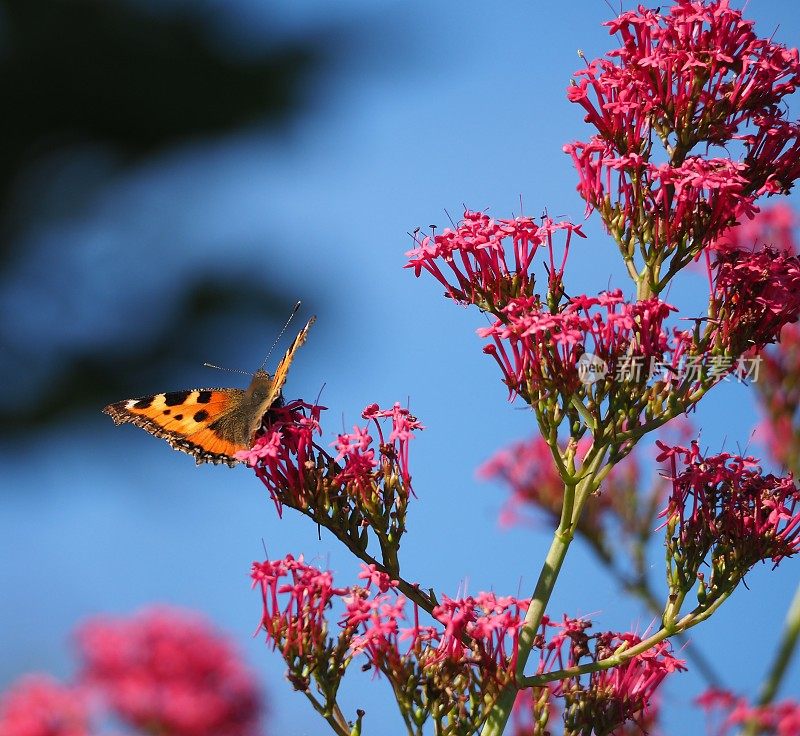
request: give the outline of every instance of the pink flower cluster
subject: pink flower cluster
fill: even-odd
[[[383,410],[376,404],[369,405],[362,413],[362,417],[373,424],[377,435],[380,460],[375,456],[374,440],[370,432],[369,424],[363,427],[355,426],[351,434],[340,434],[334,445],[337,452],[336,461],[344,461],[344,467],[337,477],[337,481],[355,488],[363,495],[378,490],[379,484],[376,475],[387,468],[380,468],[383,461],[396,468],[403,481],[403,486],[408,492],[412,492],[409,464],[409,443],[414,437],[414,432],[425,427],[406,409],[395,403],[392,408]],[[390,419],[392,428],[387,439],[381,425],[381,419]]]
[[[547,718],[557,705],[561,705],[565,733],[634,733],[636,728],[627,729],[635,725],[641,731],[657,717],[656,693],[663,680],[672,673],[685,670],[684,662],[674,657],[667,642],[662,642],[618,667],[592,672],[583,681],[579,676],[548,683],[545,700],[544,693],[519,700],[515,736],[526,736],[544,731],[535,729],[519,710],[533,707],[534,723],[543,716]],[[541,654],[537,672],[543,673],[594,663],[610,656],[622,645],[634,646],[642,640],[633,633],[616,634],[612,632],[588,633],[592,623],[588,620],[565,617],[558,623],[545,615],[535,645]]]
[[[796,255],[766,246],[757,252],[729,249],[717,252],[713,270],[713,292],[712,296],[716,317],[714,323],[713,342],[731,355],[739,355],[752,348],[759,351],[765,346],[778,340],[782,330],[786,325],[796,322],[800,313],[800,258]]]
[[[406,254],[409,260],[405,268],[413,268],[417,277],[425,269],[445,287],[447,296],[462,304],[474,304],[488,311],[495,312],[505,306],[513,297],[532,297],[535,283],[531,268],[538,248],[546,247],[548,251],[550,291],[559,291],[572,236],[585,237],[580,226],[565,221],[557,223],[545,217],[540,226],[530,217],[518,217],[512,220],[496,220],[483,213],[466,210],[458,226],[454,230],[447,228],[440,234],[415,238],[416,247]],[[554,253],[553,236],[560,231],[565,231],[565,243],[562,257],[558,260]]]
[[[800,453],[800,385],[797,380],[800,370],[800,324],[787,325],[782,331],[779,344],[762,355],[762,375],[757,385],[759,392],[764,418],[758,428],[758,438],[767,448],[771,456],[784,467],[796,468]]]
[[[64,685],[45,675],[32,675],[22,679],[0,698],[0,736],[90,736],[90,716],[86,691],[80,688]]]
[[[750,705],[745,698],[738,697],[727,691],[711,689],[701,695],[696,701],[709,715],[708,736],[728,736],[735,733],[741,733],[741,727],[753,723],[757,725],[757,733],[761,736],[796,736],[800,731],[800,703],[795,700],[789,700],[764,706]]]
[[[553,389],[565,396],[571,396],[580,386],[578,361],[583,352],[590,352],[604,361],[612,378],[621,360],[637,358],[661,361],[669,348],[669,336],[664,323],[674,307],[656,298],[635,302],[626,302],[620,289],[594,296],[573,297],[562,311],[552,314],[530,299],[513,299],[503,310],[503,317],[488,327],[479,329],[477,335],[494,340],[484,350],[496,359],[509,389],[528,398],[543,388]]]
[[[296,401],[269,412],[266,426],[251,449],[237,454],[237,458],[254,468],[257,475],[269,490],[272,499],[281,514],[284,503],[300,509],[325,503],[338,494],[354,499],[373,501],[384,493],[387,482],[396,476],[400,481],[392,484],[392,489],[408,496],[412,491],[409,464],[409,444],[417,430],[424,429],[419,421],[397,403],[390,409],[380,409],[376,403],[366,407],[361,416],[369,422],[366,426],[354,428],[354,432],[340,434],[333,444],[338,453],[334,459],[315,442],[315,436],[321,435],[320,416],[325,407]],[[391,428],[387,437],[381,423],[390,420]],[[371,432],[370,423],[374,425],[374,437]]]
[[[327,632],[326,612],[334,598],[343,595],[345,590],[333,588],[333,578],[331,574],[306,564],[302,556],[296,560],[291,554],[282,559],[252,564],[251,575],[254,587],[258,587],[262,593],[263,614],[261,623],[273,648],[279,648],[284,656],[301,656],[324,644]]]
[[[676,0],[665,16],[659,10],[640,6],[606,23],[611,35],[619,34],[624,45],[608,54],[608,59],[594,60],[585,71],[579,72],[580,82],[570,90],[570,99],[585,107],[588,122],[596,127],[601,135],[635,151],[646,140],[654,120],[674,131],[685,126],[694,130],[697,139],[721,144],[755,115],[778,104],[783,97],[794,92],[800,82],[797,52],[756,36],[749,21],[744,20],[740,11],[730,7],[729,1]],[[595,95],[597,102],[591,102],[590,93]]]
[[[242,663],[229,641],[218,633],[201,617],[166,607],[143,612],[131,618],[97,618],[86,623],[77,634],[82,660],[82,679],[91,687],[97,690],[116,714],[132,726],[167,736],[249,736],[258,734],[262,706],[255,677]]]
[[[565,147],[577,166],[580,178],[578,189],[588,206],[598,208],[610,230],[622,240],[632,233],[655,248],[670,250],[690,244],[695,253],[739,219],[754,214],[757,196],[788,191],[800,174],[800,125],[787,121],[779,103],[800,84],[799,52],[759,37],[727,0],[677,0],[666,14],[640,6],[608,23],[610,33],[621,36],[623,45],[577,72],[578,82],[568,90],[569,99],[585,108],[587,121],[598,130],[589,142],[577,142]],[[736,140],[745,152],[738,162],[727,155],[709,156],[710,146],[724,154],[725,146]],[[670,160],[665,164],[652,159],[653,136],[660,139]],[[702,157],[690,153],[702,144],[707,146]]]
[[[613,217],[617,223],[629,226],[639,218],[648,223],[647,239],[652,248],[671,250],[675,245],[693,238],[698,242],[712,238],[722,232],[739,218],[752,215],[755,211],[753,203],[757,195],[751,193],[745,165],[722,158],[710,159],[697,156],[688,157],[680,164],[652,163],[638,153],[620,154],[602,139],[595,137],[588,143],[574,143],[563,147],[573,158],[580,177],[578,189],[588,206],[599,209],[606,219]],[[615,204],[612,211],[605,210],[608,198]]]
[[[731,284],[718,294],[722,303],[735,301],[733,308],[740,311],[755,310],[766,312],[768,322],[772,321],[771,333],[768,337],[778,336],[777,345],[761,352],[760,379],[752,386],[757,390],[764,418],[758,429],[758,438],[767,448],[772,458],[783,466],[797,470],[796,460],[800,455],[800,430],[797,419],[800,414],[800,389],[796,377],[800,371],[800,327],[796,321],[780,328],[781,322],[793,321],[792,305],[795,301],[795,286],[780,277],[777,284],[756,284],[756,288],[746,284],[740,291],[748,297],[736,300],[736,284]],[[753,218],[728,231],[714,246],[714,250],[722,254],[723,260],[720,265],[733,275],[739,254],[757,254],[767,252],[770,263],[763,264],[763,273],[768,274],[780,263],[794,263],[786,257],[798,254],[794,230],[798,223],[797,215],[789,205],[780,203],[772,207],[763,209]],[[746,265],[743,271],[751,273],[758,270]],[[733,257],[728,264],[723,258],[731,253]],[[709,270],[713,285],[714,270]],[[745,317],[745,323],[754,321]]]
[[[677,530],[670,533],[681,559],[689,566],[688,577],[693,579],[709,552],[715,560],[720,557],[727,561],[719,570],[735,577],[735,583],[757,562],[770,559],[776,564],[800,550],[800,490],[791,476],[763,475],[756,459],[727,453],[704,457],[695,441],[689,447],[673,446],[657,441],[661,453],[656,460],[670,462],[672,488],[667,507],[661,514]]]
[[[295,401],[270,411],[265,418],[266,425],[251,449],[237,453],[236,457],[255,469],[256,475],[266,486],[280,515],[284,503],[303,506],[306,501],[308,480],[313,482],[316,466],[314,437],[321,434],[320,417],[325,407]]]
[[[269,642],[282,652],[290,668],[299,661],[307,671],[319,673],[329,667],[322,679],[328,687],[338,688],[338,679],[330,681],[330,670],[340,679],[353,656],[363,654],[371,667],[387,676],[396,692],[405,694],[410,702],[424,703],[432,714],[438,710],[430,698],[445,697],[448,708],[470,696],[493,697],[514,675],[519,634],[530,600],[487,593],[453,599],[446,596],[432,611],[432,624],[421,624],[417,606],[408,622],[406,598],[397,592],[397,582],[374,566],[363,565],[359,577],[366,585],[336,588],[331,575],[288,555],[285,559],[253,564],[253,584],[261,590],[263,607],[262,623]],[[556,700],[564,703],[564,716],[573,733],[580,732],[578,719],[605,725],[604,734],[628,721],[643,723],[653,712],[653,695],[667,674],[684,669],[683,662],[673,657],[665,641],[622,665],[590,674],[584,683],[578,676],[548,684],[545,705],[550,708]],[[546,618],[534,644],[540,653],[539,674],[599,661],[612,655],[623,643],[633,647],[641,641],[635,634],[587,633],[591,622],[565,617],[559,624]]]
[[[386,664],[410,656],[420,657],[421,648],[426,649],[425,666],[433,666],[444,661],[468,665],[479,664],[493,672],[501,672],[508,676],[514,667],[518,633],[529,601],[486,593],[455,599],[445,598],[432,612],[438,626],[420,626],[418,609],[414,606],[413,625],[404,627],[400,623],[406,619],[406,598],[398,593],[395,581],[373,565],[363,565],[359,578],[367,583],[364,587],[336,588],[331,574],[290,555],[280,560],[254,563],[251,574],[253,585],[261,590],[263,609],[262,624],[269,642],[286,656],[312,655],[312,650],[325,650],[331,630],[327,614],[338,600],[342,609],[337,625],[347,636],[350,655],[364,653],[372,664],[386,673]],[[408,642],[404,650],[400,641]]]

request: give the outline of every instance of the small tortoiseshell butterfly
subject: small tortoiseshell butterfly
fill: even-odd
[[[262,369],[255,372],[247,389],[229,388],[195,389],[156,394],[136,399],[125,400],[108,405],[102,410],[118,424],[131,423],[166,441],[174,448],[195,456],[197,464],[208,462],[216,464],[225,463],[232,467],[239,462],[234,456],[237,451],[249,449],[255,432],[259,428],[264,414],[281,399],[281,391],[295,353],[304,342],[315,317],[311,317],[289,347],[272,376]]]

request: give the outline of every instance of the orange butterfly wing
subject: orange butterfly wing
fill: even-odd
[[[115,424],[130,423],[142,428],[157,437],[165,439],[172,447],[194,456],[197,463],[210,462],[215,464],[226,463],[231,467],[238,462],[234,456],[236,451],[249,449],[245,446],[235,443],[217,433],[210,425],[237,406],[244,392],[240,389],[196,389],[189,391],[177,391],[117,402],[104,408],[104,412],[112,417]]]
[[[279,363],[271,379],[270,391],[265,402],[265,412],[277,400],[286,381],[289,369],[296,352],[306,341],[309,330],[316,320],[316,316],[312,316],[300,332],[299,332]]]
[[[278,365],[274,375],[270,376],[262,370],[256,373],[249,389],[198,389],[157,394],[137,399],[124,400],[105,407],[103,411],[112,417],[116,424],[131,423],[166,441],[174,448],[194,456],[198,464],[208,462],[216,464],[225,463],[232,467],[238,462],[234,455],[238,451],[249,449],[248,441],[261,422],[262,416],[279,398],[295,353],[306,340],[310,328],[316,320],[313,315],[295,338]],[[253,402],[255,388],[262,383],[267,383],[266,395]]]

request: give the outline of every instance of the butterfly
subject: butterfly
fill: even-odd
[[[232,388],[195,389],[163,393],[116,402],[105,407],[102,411],[110,416],[116,424],[131,423],[166,441],[174,448],[194,456],[197,464],[209,462],[216,464],[225,463],[231,467],[239,462],[235,457],[235,452],[250,449],[253,436],[260,426],[264,414],[282,401],[281,391],[296,351],[306,340],[308,331],[316,319],[312,316],[297,335],[279,363],[272,376],[261,368],[255,372],[247,389]]]

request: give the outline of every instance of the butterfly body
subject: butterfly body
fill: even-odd
[[[111,404],[102,410],[117,424],[131,423],[166,441],[174,448],[195,456],[197,464],[208,462],[216,464],[225,463],[231,467],[237,463],[235,452],[248,449],[265,413],[282,402],[281,391],[296,350],[304,343],[309,329],[314,321],[313,316],[294,340],[272,375],[263,370],[256,371],[247,389],[233,388],[196,389],[155,394],[137,399],[129,399]]]

